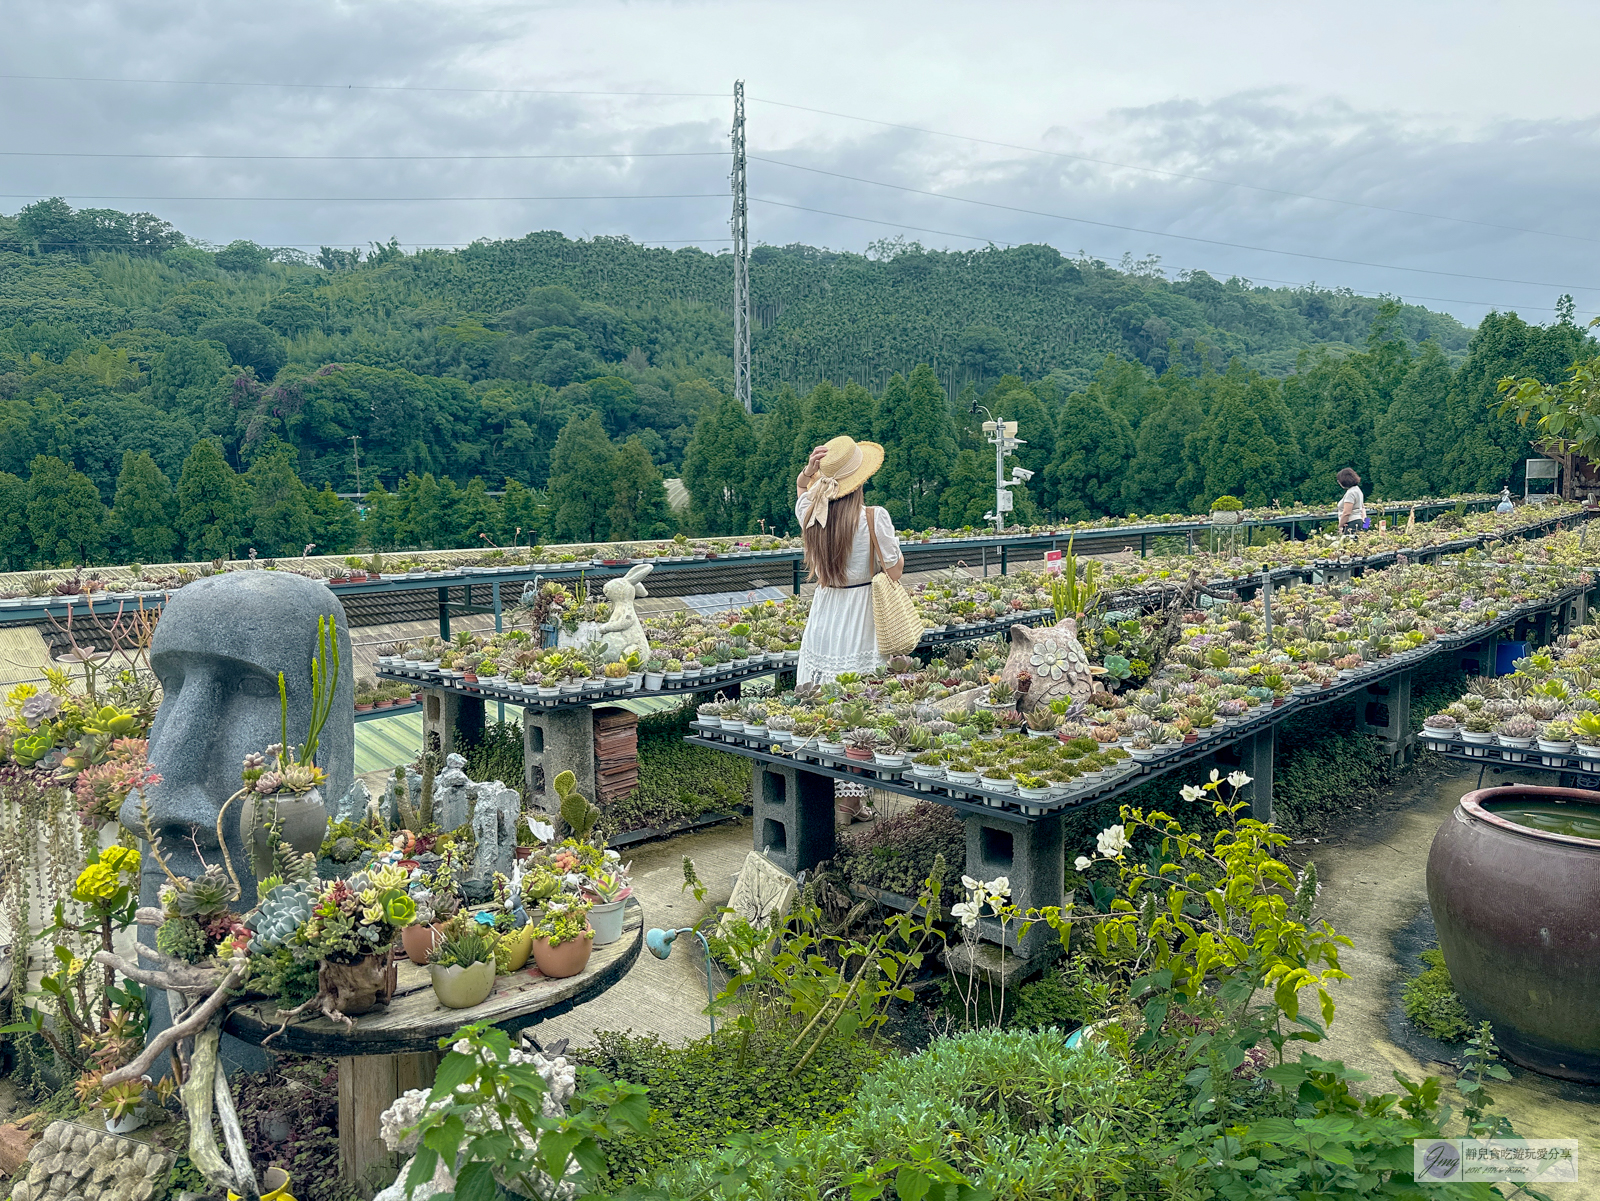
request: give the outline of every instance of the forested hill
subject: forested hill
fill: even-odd
[[[791,247],[754,250],[756,419],[731,402],[731,260],[692,249],[652,250],[615,237],[576,242],[550,232],[444,252],[373,243],[367,252],[325,248],[316,258],[240,240],[220,249],[197,245],[154,215],[79,209],[50,199],[0,219],[0,489],[28,503],[0,516],[0,558],[13,564],[115,555],[129,517],[94,517],[137,478],[146,515],[166,513],[173,545],[195,551],[180,527],[234,529],[223,544],[298,551],[339,491],[372,489],[407,490],[409,518],[381,535],[403,546],[525,534],[586,540],[644,536],[664,523],[661,476],[683,473],[694,503],[690,526],[711,533],[785,523],[787,481],[810,445],[840,431],[896,444],[874,499],[917,526],[969,524],[993,504],[992,471],[970,412],[975,401],[1025,424],[1023,464],[1041,475],[1018,495],[1019,515],[1192,511],[1223,491],[1258,499],[1323,499],[1337,467],[1354,464],[1383,496],[1491,488],[1515,479],[1527,434],[1489,409],[1502,374],[1557,378],[1590,343],[1566,318],[1546,328],[1494,313],[1473,333],[1445,315],[1337,291],[1270,289],[1194,274],[1171,282],[1146,261],[1118,270],[1041,246],[930,253],[911,243],[876,244],[870,257]],[[515,520],[488,503],[506,481],[545,493]],[[69,493],[81,500],[70,536],[49,524]],[[178,513],[192,451],[203,454],[187,518]],[[219,526],[195,497],[238,510]],[[295,480],[328,493],[312,505],[287,484]],[[165,542],[159,526],[142,555]]]

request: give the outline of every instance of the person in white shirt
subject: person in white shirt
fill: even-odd
[[[1368,524],[1360,478],[1357,472],[1347,467],[1339,471],[1336,478],[1339,485],[1346,489],[1336,511],[1340,535],[1366,528]]]

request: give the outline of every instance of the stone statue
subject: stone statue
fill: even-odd
[[[220,862],[216,832],[219,807],[241,787],[239,773],[243,758],[281,740],[278,674],[283,673],[288,697],[288,727],[290,743],[303,740],[311,715],[311,660],[316,651],[318,616],[333,616],[338,628],[340,672],[330,717],[321,734],[316,761],[327,774],[324,797],[344,797],[354,779],[353,671],[343,607],[322,583],[288,573],[244,571],[204,578],[175,592],[162,612],[150,650],[150,663],[162,686],[162,699],[149,738],[149,759],[163,781],[148,792],[152,823],[175,875],[196,877],[202,873],[201,853],[207,863]],[[230,858],[246,890],[237,907],[246,909],[256,901],[249,861],[234,818],[235,802],[225,823]],[[154,906],[164,875],[151,856],[144,857],[140,903]],[[136,793],[123,804],[121,824],[143,837]]]
[[[645,563],[634,566],[622,578],[609,581],[603,589],[611,607],[610,619],[598,627],[596,635],[605,641],[609,658],[619,658],[632,647],[644,660],[649,658],[649,646],[645,630],[635,608],[635,599],[649,596],[641,580],[653,570],[653,564]]]
[[[1001,674],[1001,681],[1016,689],[1020,675],[1025,672],[1032,678],[1029,689],[1021,695],[1019,709],[1024,712],[1057,699],[1085,701],[1094,689],[1094,675],[1077,636],[1076,621],[1069,617],[1051,627],[1035,628],[1015,624],[1010,631],[1011,649]]]
[[[322,731],[316,761],[326,773],[325,797],[344,797],[354,778],[353,677],[349,637],[342,606],[322,583],[300,576],[261,570],[226,573],[197,581],[175,592],[162,611],[150,649],[150,663],[162,686],[162,698],[149,738],[149,760],[163,780],[148,792],[152,830],[160,836],[169,867],[177,876],[199,877],[207,864],[222,862],[216,834],[219,809],[241,787],[240,770],[243,758],[280,741],[279,672],[287,688],[289,741],[303,740],[309,724],[311,703],[311,661],[316,651],[319,616],[332,616],[337,626],[341,668],[330,717]],[[245,891],[234,907],[244,911],[256,902],[255,882],[236,818],[237,800],[230,808],[223,828],[231,861]],[[155,907],[164,875],[152,856],[144,855],[141,874],[140,904]],[[122,824],[144,838],[137,794],[131,794],[120,811]],[[152,992],[152,1030],[166,1026],[166,996]],[[154,931],[144,926],[140,939],[152,941]]]

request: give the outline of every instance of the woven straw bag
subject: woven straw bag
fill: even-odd
[[[882,570],[882,558],[877,543],[873,521],[869,512],[868,517],[869,539],[872,557],[871,595],[878,653],[885,656],[906,654],[917,646],[925,628],[908,593],[898,581],[890,579]]]

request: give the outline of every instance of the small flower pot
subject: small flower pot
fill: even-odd
[[[107,1132],[120,1135],[129,1133],[144,1126],[147,1120],[147,1114],[145,1106],[137,1106],[121,1117],[115,1119],[108,1117],[104,1120],[104,1125]]]
[[[459,965],[431,965],[430,972],[434,992],[441,1005],[453,1009],[466,1009],[482,1003],[494,991],[495,965],[490,961],[463,967]]]
[[[582,972],[587,966],[594,944],[592,928],[581,936],[553,947],[547,938],[534,938],[532,947],[534,960],[541,973],[549,978],[564,978],[574,976]]]
[[[660,690],[664,682],[664,673],[658,672],[648,672],[644,674],[644,688],[649,691],[656,691]]]
[[[442,928],[440,924],[428,926],[413,924],[402,929],[401,934],[402,947],[409,961],[416,966],[427,966],[427,955],[442,938]]]
[[[875,754],[871,749],[847,746],[845,750],[845,757],[850,760],[864,762],[872,762]]]
[[[503,937],[510,943],[507,959],[507,973],[521,970],[526,964],[531,954],[532,944],[532,924],[527,924]]]
[[[622,936],[626,904],[626,898],[614,902],[594,904],[589,913],[589,920],[593,933],[593,947],[605,946],[620,940]]]

